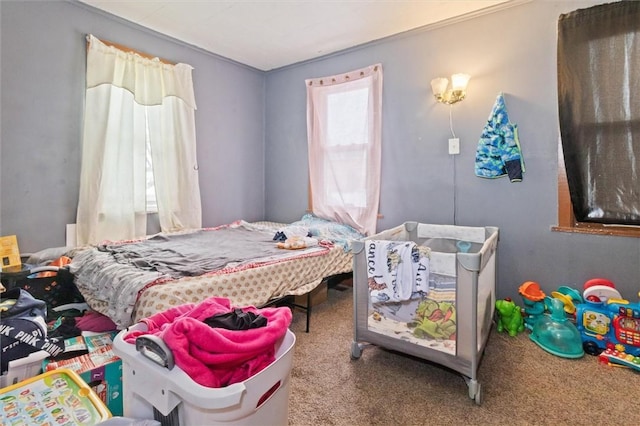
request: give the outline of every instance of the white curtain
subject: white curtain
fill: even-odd
[[[368,235],[374,234],[376,230],[380,189],[381,157],[381,115],[383,74],[381,63],[344,74],[306,80],[307,94],[307,122],[310,186],[312,198],[312,211],[317,216],[347,224]]]
[[[90,244],[102,241],[138,238],[146,234],[146,143],[150,143],[160,226],[163,231],[201,227],[201,206],[196,157],[195,114],[196,107],[191,74],[193,68],[187,64],[168,65],[157,59],[150,59],[106,45],[90,34],[88,38],[85,109],[80,190],[77,217],[77,244]]]

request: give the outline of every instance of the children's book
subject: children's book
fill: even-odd
[[[0,266],[3,272],[11,272],[20,271],[22,265],[16,235],[12,235],[8,236],[0,236]]]

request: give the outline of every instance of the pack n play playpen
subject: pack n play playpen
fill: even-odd
[[[478,368],[490,331],[494,315],[497,267],[498,228],[424,224],[416,222],[408,222],[353,243],[354,263],[354,337],[351,348],[351,358],[359,359],[366,344],[373,344],[438,363],[462,374],[468,386],[470,396],[477,404],[481,404],[481,389],[477,374]]]

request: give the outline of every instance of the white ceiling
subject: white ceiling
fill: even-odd
[[[421,0],[238,0],[79,0],[84,3],[210,52],[265,71],[318,57],[389,36],[504,3],[509,0],[451,0],[447,1]]]

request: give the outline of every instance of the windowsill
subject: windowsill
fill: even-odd
[[[377,219],[382,219],[385,217],[380,213],[377,214]],[[307,207],[306,212],[312,214],[312,209],[308,208]]]
[[[586,234],[610,236],[616,236],[640,238],[640,228],[636,227],[617,227],[611,226],[605,227],[601,226],[577,225],[575,226],[555,226],[551,228],[552,231],[559,232]]]
[[[573,212],[569,191],[561,143],[559,140],[558,145],[558,225],[551,228],[552,231],[559,232],[611,236],[615,236],[640,238],[640,226],[625,226],[607,225],[577,221]]]

